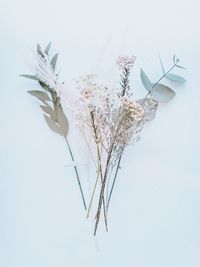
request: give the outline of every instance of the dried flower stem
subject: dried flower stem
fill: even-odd
[[[122,121],[120,121],[117,127],[116,132],[109,150],[107,159],[106,164],[104,175],[102,182],[102,185],[100,193],[98,207],[96,216],[96,220],[94,232],[94,237],[96,234],[96,233],[98,226],[99,223],[101,210],[102,204],[104,201],[104,194],[105,188],[107,177],[109,171],[110,161],[112,157],[113,147],[114,147],[118,132],[120,128],[121,124]],[[104,212],[105,214],[105,211]]]
[[[98,182],[100,175],[100,161],[98,157],[98,163],[97,174],[98,172],[94,187],[92,193],[91,199],[90,200],[88,209],[86,218],[89,218],[90,211],[91,209],[94,196]]]
[[[109,187],[111,178],[113,171],[114,166],[111,166],[111,168],[108,178],[107,186],[106,191],[106,206],[107,206],[109,194]],[[107,212],[107,207],[106,210]]]
[[[94,187],[92,193],[91,199],[90,200],[88,209],[86,218],[89,218],[90,211],[92,206],[93,200],[95,193],[98,182],[100,175],[99,169],[98,172]]]
[[[104,193],[106,181],[107,176],[109,168],[109,165],[111,157],[112,149],[111,149],[108,156],[107,160],[106,165],[104,176],[102,183],[102,185],[100,193],[99,202],[96,216],[96,220],[94,232],[94,237],[96,234],[97,229],[99,222],[100,216],[102,204],[104,197]]]
[[[120,170],[120,166],[122,155],[123,154],[121,154],[119,159],[117,165],[114,178],[113,181],[109,195],[106,207],[106,211],[108,212],[108,208],[109,208],[110,201],[113,191],[116,180],[118,174],[119,168]]]
[[[98,169],[100,173],[101,181],[102,185],[103,183],[103,176],[102,172],[101,157],[99,147],[98,137],[97,130],[95,125],[94,116],[93,112],[90,113],[91,117],[91,120],[92,126],[94,133],[95,140],[97,148],[97,153],[98,165]],[[108,230],[107,219],[106,212],[106,208],[104,194],[102,199],[103,203],[104,217],[104,219],[107,232]]]

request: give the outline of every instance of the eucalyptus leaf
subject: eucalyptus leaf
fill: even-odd
[[[169,80],[182,83],[186,81],[184,78],[178,75],[172,73],[168,73],[170,74],[166,74],[168,75],[166,76]]]
[[[51,45],[51,43],[50,41],[46,48],[44,52],[48,55]]]
[[[50,63],[52,66],[53,70],[55,70],[56,65],[58,57],[58,53],[56,54],[55,54]]]
[[[153,88],[152,92],[151,93],[151,97],[155,100],[159,102],[167,102],[171,100],[175,95],[175,92],[170,88],[164,85],[159,83],[160,84],[156,84]]]
[[[54,122],[51,118],[44,114],[44,116],[45,120],[49,127],[52,131],[58,134],[63,135],[62,132],[56,123],[57,122]]]
[[[67,136],[68,131],[69,127],[68,121],[64,113],[62,108],[61,107],[60,105],[57,110],[57,117],[60,129],[61,129],[63,135],[66,136]]]
[[[143,85],[147,91],[151,91],[152,89],[152,85],[148,77],[144,71],[143,70],[142,68],[141,70],[140,77],[143,84]]]
[[[36,80],[38,81],[38,78],[34,75],[29,75],[23,74],[19,76],[29,79]]]
[[[56,113],[53,108],[48,105],[46,106],[40,105],[41,109],[46,113],[50,115],[51,119],[56,122],[57,122],[57,118]]]
[[[39,100],[44,101],[51,101],[47,93],[42,91],[36,90],[30,90],[32,91],[28,91],[28,93],[38,98]]]

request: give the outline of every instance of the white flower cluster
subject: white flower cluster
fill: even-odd
[[[129,98],[130,97],[125,96],[121,98],[122,105],[123,109],[127,112],[127,116],[131,118],[131,119],[135,121],[139,121],[143,118],[144,114],[144,110],[143,110],[142,106],[137,103]]]
[[[133,67],[136,57],[134,56],[129,57],[127,56],[119,56],[116,61],[116,63],[119,67],[120,69],[130,71]]]
[[[92,106],[98,107],[102,109],[106,107],[108,103],[108,102],[113,104],[115,102],[116,98],[116,87],[112,86],[113,87],[107,86],[99,82],[98,77],[97,75],[90,74],[88,75],[80,76],[80,79],[76,81],[77,88],[79,89],[80,95],[81,95],[80,100]]]
[[[118,93],[119,89],[114,86],[106,86],[100,83],[96,75],[86,75],[81,77],[76,83],[80,93],[80,97],[76,106],[75,116],[78,126],[82,130],[86,128],[85,125],[89,126],[91,135],[96,138],[95,142],[101,142],[108,152],[111,145],[113,148],[113,161],[115,161],[123,150],[130,142],[134,142],[136,141],[141,130],[141,125],[138,123],[143,119],[144,111],[141,105],[137,103],[128,96],[120,97]]]
[[[75,114],[77,121],[78,119],[78,124],[83,125],[86,121],[91,127],[91,112],[93,112],[96,125],[100,132],[106,129],[110,122],[112,109],[113,110],[117,102],[119,102],[116,92],[118,89],[114,86],[106,86],[98,81],[98,77],[94,74],[90,75],[81,76],[79,80],[76,81],[77,87],[80,93],[80,96],[76,104],[76,109]]]

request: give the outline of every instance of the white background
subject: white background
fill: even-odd
[[[87,0],[72,1],[64,0],[50,1],[0,0],[1,21],[0,62],[1,77],[0,84],[0,120],[1,124],[0,141],[0,267],[123,267],[200,267],[200,261],[200,155],[199,128],[200,108],[199,66],[200,58],[199,1],[174,0],[162,1],[157,0],[91,1]],[[112,77],[115,59],[118,54],[135,54],[137,59],[132,81],[135,97],[142,97],[145,93],[139,78],[139,71],[142,66],[153,80],[158,79],[161,74],[158,58],[160,52],[166,65],[170,67],[172,55],[176,53],[188,69],[184,72],[179,72],[188,79],[184,87],[176,86],[176,96],[172,102],[160,106],[155,120],[146,125],[140,142],[128,149],[124,158],[112,201],[109,218],[109,233],[105,233],[103,225],[99,228],[97,239],[93,238],[93,218],[86,221],[72,167],[67,167],[69,159],[64,141],[47,128],[38,105],[38,101],[26,93],[27,90],[38,89],[38,85],[31,81],[22,79],[18,75],[22,73],[31,73],[27,64],[26,50],[33,49],[38,41],[44,46],[50,39],[53,43],[53,51],[59,51],[62,76],[67,84],[80,74],[96,70],[100,73]],[[84,161],[82,142],[71,129],[69,137],[77,156]],[[91,182],[94,178],[83,165],[80,169],[83,182],[87,188],[88,174]]]

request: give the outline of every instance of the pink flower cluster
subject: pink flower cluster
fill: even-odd
[[[136,58],[135,56],[127,57],[129,56],[119,56],[116,61],[116,63],[119,67],[121,69],[125,69],[129,71],[132,69]]]

